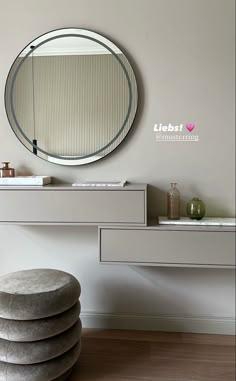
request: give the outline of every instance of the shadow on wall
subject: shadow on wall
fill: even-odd
[[[209,297],[211,300],[211,315],[220,315],[222,300],[228,297],[232,301],[232,284],[234,284],[234,270],[209,268],[180,268],[170,267],[166,268],[133,266],[132,269],[141,277],[150,283],[155,290],[156,300],[158,294],[158,303],[166,305],[163,311],[170,309],[175,311],[175,315],[182,316],[203,316],[205,310],[209,316]],[[234,315],[234,309],[232,305],[232,315]],[[217,286],[215,282],[216,277],[218,279]],[[214,298],[216,292],[219,298]],[[225,311],[221,311],[224,313],[220,316],[225,316]],[[210,297],[212,293],[212,298]]]
[[[159,216],[165,216],[167,213],[167,199],[166,192],[154,186],[150,185],[148,187],[148,208],[147,213],[148,211],[148,217],[151,219],[155,219]]]
[[[151,269],[149,268],[143,271],[143,268],[131,267],[140,275],[141,272],[143,278],[152,282],[154,287],[148,289],[148,291],[136,283],[134,284],[127,285],[127,283],[122,285],[117,281],[115,281],[111,284],[106,281],[102,281],[97,284],[96,291],[96,296],[100,303],[107,306],[107,320],[109,328],[113,326],[113,320],[117,318],[122,322],[124,317],[126,329],[129,324],[129,316],[130,318],[130,329],[134,328],[134,321],[135,317],[139,318],[142,316],[157,317],[158,314],[163,315],[164,305],[168,311],[168,309],[171,303],[171,309],[175,310],[176,314],[183,313],[188,314],[188,310],[191,311],[191,304],[197,302],[193,300],[186,307],[186,300],[181,293],[181,298],[180,297],[180,290],[173,290],[172,286],[167,287],[168,277],[165,280],[158,278],[158,274],[162,271],[158,269]],[[128,313],[124,311],[131,311]]]
[[[137,273],[140,278],[142,278],[142,282],[129,280],[122,284],[116,278],[111,284],[106,280],[98,281],[96,287],[96,297],[98,304],[107,306],[106,313],[103,317],[107,320],[108,327],[115,328],[117,319],[119,319],[119,323],[124,323],[124,328],[133,329],[138,328],[141,319],[145,320],[147,318],[149,322],[153,319],[153,326],[146,329],[157,329],[157,323],[162,328],[162,319],[166,317],[191,318],[194,316],[196,318],[205,316],[209,317],[209,297],[218,291],[218,299],[212,300],[212,316],[216,315],[219,316],[220,305],[227,294],[231,300],[230,292],[233,279],[233,271],[218,269],[201,269],[188,268],[184,269],[174,268],[166,268],[129,266],[129,269]],[[175,324],[178,331],[178,321],[173,321],[172,326]],[[216,291],[215,276],[219,279]],[[228,274],[228,282],[224,281]],[[123,313],[120,311],[129,311],[129,313]],[[226,311],[222,311],[222,317]],[[135,326],[137,319],[137,328]]]
[[[17,271],[30,268],[52,268],[66,271],[71,273],[76,276],[77,269],[75,265],[77,262],[81,273],[81,263],[85,258],[89,265],[92,259],[96,260],[94,253],[97,249],[97,227],[73,226],[20,226],[10,225],[8,226],[2,226],[0,232],[0,275],[9,272]],[[11,246],[9,250],[9,237],[13,237],[11,242]]]

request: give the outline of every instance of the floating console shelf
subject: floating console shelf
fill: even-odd
[[[0,187],[0,194],[2,201],[0,212],[0,223],[4,224],[25,225],[94,225],[99,226],[99,250],[101,263],[123,264],[147,266],[234,268],[235,262],[235,227],[227,226],[167,225],[147,224],[147,184],[129,184],[123,187],[80,187],[68,185],[49,185],[40,187],[20,186]]]
[[[0,196],[3,201],[1,206],[0,215],[0,223],[27,224],[34,225],[32,224],[93,225],[107,224],[138,225],[146,225],[147,185],[143,184],[128,185],[120,188],[114,187],[109,188],[105,187],[76,187],[69,185],[49,185],[41,187],[28,187],[22,186],[0,187]]]
[[[105,226],[99,227],[99,243],[100,263],[122,264],[148,266],[192,267],[232,268],[235,266],[235,228],[231,227],[193,226],[188,226],[153,225],[145,227],[117,227]]]

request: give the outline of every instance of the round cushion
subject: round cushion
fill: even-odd
[[[80,311],[80,304],[78,301],[73,307],[66,311],[53,317],[44,318],[44,319],[26,321],[12,320],[0,318],[0,339],[19,342],[28,342],[40,340],[55,336],[65,331],[71,327],[79,319]]]
[[[80,285],[77,279],[72,275],[59,270],[47,269],[34,269],[32,270],[25,270],[8,274],[0,278],[0,317],[15,320],[29,320],[40,319],[62,313],[74,305],[77,301],[80,295]]]
[[[82,328],[80,320],[74,324],[75,325],[65,332],[52,338],[34,342],[14,342],[0,339],[0,361],[8,363],[17,364],[34,364],[39,363],[50,360],[61,355],[66,352],[70,349],[80,340],[81,334],[81,328]]]
[[[64,381],[68,380],[69,377],[72,372],[73,368],[71,369],[65,373],[61,376],[58,377],[52,380],[53,381]]]
[[[72,368],[78,360],[81,348],[80,342],[78,342],[73,348],[61,356],[49,361],[38,364],[30,365],[19,365],[0,362],[0,381],[51,381],[53,380],[62,381],[60,377],[64,377],[64,374]]]

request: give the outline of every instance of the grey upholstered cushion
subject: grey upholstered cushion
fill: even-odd
[[[80,296],[80,285],[77,279],[71,275],[62,271],[50,269],[35,269],[31,270],[26,270],[8,274],[0,278],[0,317],[8,319],[19,320],[30,320],[39,319],[55,315],[65,311],[74,305]]]
[[[0,361],[15,364],[34,364],[39,363],[50,360],[61,355],[66,352],[70,349],[80,340],[81,334],[81,323],[79,319],[71,328],[63,333],[52,338],[47,339],[35,342],[14,342],[0,339]]]
[[[52,381],[64,381],[68,380],[69,377],[72,372],[73,368],[71,369],[65,373],[63,375],[53,379]]]
[[[0,339],[19,342],[28,342],[40,340],[55,336],[65,331],[71,327],[78,319],[80,314],[80,304],[78,301],[73,307],[66,311],[53,317],[44,318],[44,319],[26,321],[12,320],[0,318]]]
[[[80,341],[77,345],[63,355],[59,357],[49,361],[38,364],[30,365],[18,365],[0,362],[0,381],[53,381],[51,380],[63,381],[60,378],[57,380],[58,377],[62,376],[62,375],[73,367],[77,361],[80,353],[81,343],[80,345]]]

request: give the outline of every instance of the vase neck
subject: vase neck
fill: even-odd
[[[9,162],[3,162],[2,165],[3,163],[3,168],[6,169],[10,168],[9,167]]]

